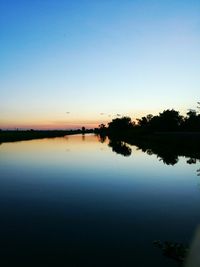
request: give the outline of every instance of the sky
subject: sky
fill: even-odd
[[[129,116],[134,119],[150,113],[155,114],[169,108],[179,110],[182,114],[191,108],[195,109],[200,96],[200,0],[73,0],[0,0],[0,128],[5,129],[23,128],[48,129],[60,129],[85,127],[90,128],[109,121],[118,115]]]

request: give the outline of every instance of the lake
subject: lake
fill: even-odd
[[[200,221],[200,178],[197,171],[200,166],[199,161],[191,160],[181,156],[175,165],[165,164],[161,158],[151,152],[145,153],[134,146],[121,147],[110,144],[108,140],[102,140],[93,135],[75,135],[61,138],[44,139],[9,143],[1,143],[0,148],[0,238],[1,245],[0,254],[1,266],[74,266],[92,267],[101,266],[136,266],[153,267],[178,266],[176,262],[162,255],[162,251],[153,245],[153,240],[170,241],[189,245],[192,239],[196,228]]]

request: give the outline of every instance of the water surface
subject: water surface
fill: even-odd
[[[118,153],[108,145],[108,141],[101,143],[97,136],[89,135],[83,136],[78,135],[61,138],[46,139],[0,144],[0,240],[1,244],[0,257],[3,266],[89,266],[155,266],[178,266],[176,262],[163,256],[160,250],[153,246],[153,241],[158,239],[162,241],[169,240],[186,244],[190,243],[195,229],[200,221],[200,192],[199,185],[200,179],[197,175],[198,164],[187,164],[185,157],[180,157],[178,163],[174,165],[167,165],[155,155],[150,155],[139,150],[135,146],[131,146],[132,154],[126,157]]]

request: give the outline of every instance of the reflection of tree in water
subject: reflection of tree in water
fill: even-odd
[[[112,151],[117,152],[115,153],[120,154],[124,156],[130,156],[132,152],[131,148],[124,143],[125,142],[114,140],[110,140],[109,144],[108,144],[112,149]]]
[[[189,143],[185,142],[161,142],[139,139],[129,139],[125,141],[125,142],[118,139],[116,139],[109,137],[110,140],[109,145],[112,149],[115,152],[121,154],[125,156],[129,156],[131,153],[131,149],[128,145],[132,145],[137,147],[137,149],[149,155],[156,155],[158,159],[167,165],[174,165],[178,163],[179,159],[179,157],[185,157],[186,159],[186,163],[189,164],[198,164],[196,163],[200,161],[200,151],[199,146],[198,146],[193,142]],[[198,170],[198,174],[200,177],[200,170]],[[101,142],[104,140],[103,138]]]
[[[179,142],[159,142],[147,140],[138,139],[136,140],[129,140],[127,143],[135,146],[140,150],[148,154],[148,155],[152,155],[155,154],[158,158],[158,159],[163,161],[164,164],[170,165],[174,165],[178,163],[179,159],[179,157],[185,157],[186,159],[187,164],[196,164],[199,160],[200,162],[200,151],[199,146],[195,145],[195,143],[194,142],[190,143],[183,142],[177,143]]]
[[[152,148],[152,149],[139,146],[138,145],[138,149],[142,149],[141,150],[149,155],[151,155],[156,154],[160,161],[163,161],[164,164],[171,165],[176,165],[174,164],[178,163],[178,156],[177,154],[170,151],[164,149],[162,150],[156,150],[155,152],[155,148]]]
[[[152,147],[153,148],[149,148],[150,145],[151,147],[151,144],[149,143],[147,144],[144,143],[135,145],[139,148],[137,149],[141,150],[149,155],[151,155],[156,154],[160,161],[163,161],[163,163],[169,165],[173,165],[177,164],[179,160],[179,156],[183,156],[187,159],[186,162],[188,164],[197,164],[199,161],[200,163],[200,152],[197,150],[195,150],[187,148],[186,150],[182,149],[179,147],[172,147],[168,146],[168,147],[165,146],[152,144]],[[200,176],[200,167],[197,171],[197,176]]]
[[[197,164],[198,160],[199,162],[200,160],[199,160],[195,158],[189,158],[186,162],[191,165],[192,164]],[[197,176],[200,176],[200,169],[197,169],[196,173],[197,171]]]
[[[179,160],[178,155],[176,155],[169,153],[170,154],[160,155],[159,156],[161,161],[162,159],[163,163],[169,165],[173,165],[177,164]]]
[[[105,136],[107,135],[98,135],[98,138],[99,142],[104,143],[105,142],[107,137]]]
[[[195,158],[189,158],[187,161],[188,164],[196,164],[197,163],[197,159]]]

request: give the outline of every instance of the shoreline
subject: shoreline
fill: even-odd
[[[83,134],[92,133],[93,133],[93,130],[85,130],[84,132],[81,130],[25,130],[19,131],[21,130],[15,131],[17,130],[10,130],[4,131],[4,130],[0,132],[0,143],[13,142],[30,140],[48,138],[63,137],[67,135]]]

